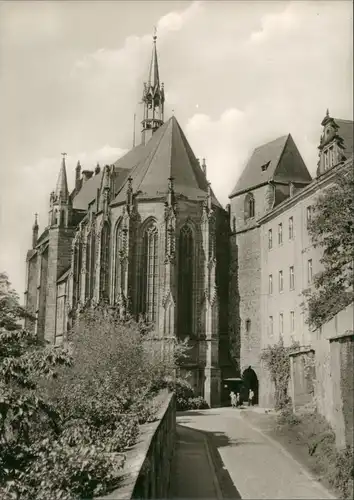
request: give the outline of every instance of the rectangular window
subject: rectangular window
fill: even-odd
[[[272,275],[269,275],[269,294],[272,294],[273,292],[273,286]]]
[[[307,278],[308,284],[310,284],[312,283],[313,273],[312,259],[310,259],[308,260],[307,273]]]
[[[278,243],[280,246],[283,242],[283,227],[281,222],[278,226]]]
[[[295,328],[295,315],[294,311],[290,311],[290,331],[293,332],[294,332]]]
[[[329,159],[330,166],[331,168],[334,164],[334,149],[332,145],[329,149],[329,156],[330,154]]]
[[[329,151],[327,150],[325,151],[324,152],[324,170],[327,170],[329,167]]]
[[[284,322],[283,313],[280,313],[279,316],[279,332],[281,336],[284,332]]]
[[[289,240],[292,240],[294,236],[293,218],[294,217],[290,217],[289,220]]]
[[[279,292],[282,292],[283,290],[283,271],[279,271]]]
[[[294,268],[292,265],[289,269],[289,276],[290,290],[293,290],[295,288],[294,283]]]
[[[311,222],[312,218],[312,206],[308,206],[306,212],[307,223],[307,227],[308,227],[310,222]]]
[[[273,335],[273,316],[269,316],[268,325],[268,331],[269,335]]]
[[[272,249],[272,229],[269,229],[268,234],[268,249]]]

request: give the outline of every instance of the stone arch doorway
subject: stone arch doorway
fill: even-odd
[[[251,389],[254,393],[254,399],[253,403],[258,405],[259,397],[259,383],[258,378],[256,373],[252,368],[250,365],[249,367],[244,370],[242,374],[242,377],[244,384],[248,391]]]

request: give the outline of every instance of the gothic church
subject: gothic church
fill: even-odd
[[[60,345],[70,324],[70,319],[81,307],[105,301],[116,307],[123,317],[128,311],[137,319],[142,316],[155,324],[156,334],[168,344],[168,339],[190,337],[191,354],[186,367],[192,374],[192,380],[197,392],[204,395],[210,405],[219,404],[221,370],[219,350],[228,352],[227,290],[228,282],[227,252],[228,246],[228,215],[216,198],[207,179],[205,162],[200,166],[175,116],[164,122],[164,85],[160,82],[155,35],[148,80],[144,85],[143,96],[144,110],[140,143],[112,165],[107,165],[101,170],[98,165],[94,171],[82,170],[79,161],[76,168],[74,190],[69,192],[64,154],[55,190],[50,196],[48,225],[40,236],[37,220],[34,225],[32,247],[27,256],[26,304],[36,313],[35,330],[38,336]]]

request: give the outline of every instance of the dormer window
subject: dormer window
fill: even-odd
[[[268,162],[261,166],[261,168],[262,172],[266,171],[270,163],[270,161],[268,161]]]

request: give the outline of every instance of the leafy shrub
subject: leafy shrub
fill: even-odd
[[[203,397],[199,396],[198,397],[190,398],[188,399],[188,403],[189,409],[207,409],[210,407],[209,406]]]
[[[153,360],[141,341],[149,334],[149,329],[131,321],[117,321],[107,308],[82,314],[75,327],[69,350],[61,348],[55,349],[39,342],[35,335],[23,329],[17,319],[25,317],[26,312],[18,305],[16,295],[11,292],[4,297],[0,290],[0,498],[51,499],[87,498],[104,493],[117,483],[116,473],[123,464],[122,452],[135,443],[139,432],[139,424],[154,419],[157,407],[152,401],[153,391],[156,380],[171,368],[171,364]]]
[[[285,347],[282,336],[277,343],[264,349],[261,354],[260,358],[265,364],[270,374],[272,382],[273,382],[275,391],[275,409],[278,410],[289,405],[290,401],[290,397],[288,395],[288,388],[290,377],[290,365],[289,352],[298,347],[298,342],[289,347]]]

